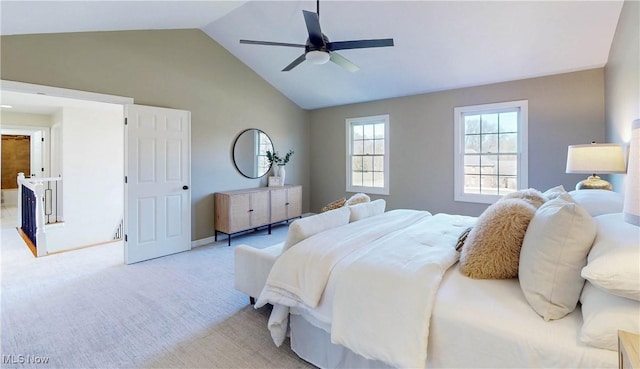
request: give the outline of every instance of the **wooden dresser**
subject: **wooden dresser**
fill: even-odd
[[[296,185],[287,185],[274,187],[263,187],[214,193],[214,215],[215,241],[219,232],[228,234],[228,243],[230,246],[230,239],[232,234],[262,227],[267,226],[270,235],[272,224],[300,217],[302,213],[302,186]]]

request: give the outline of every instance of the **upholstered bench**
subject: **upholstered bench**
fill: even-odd
[[[237,290],[246,294],[250,297],[250,302],[252,305],[260,294],[265,284],[272,266],[277,258],[282,252],[284,241],[275,245],[260,249],[248,245],[242,244],[236,246],[234,258],[235,258],[235,275],[234,286]]]
[[[338,227],[363,218],[383,213],[385,209],[386,203],[382,198],[374,201],[344,207],[296,220],[290,224],[287,236],[285,241],[266,248],[260,249],[244,244],[236,246],[234,257],[234,266],[235,272],[234,287],[239,291],[249,295],[251,304],[255,303],[255,299],[259,297],[265,285],[272,267],[279,256],[291,247],[307,238],[331,228]]]

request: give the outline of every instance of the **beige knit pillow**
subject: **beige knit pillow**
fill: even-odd
[[[536,208],[525,200],[516,198],[500,200],[487,208],[478,219],[476,224],[469,234],[466,240],[460,256],[460,270],[466,276],[477,279],[501,279],[514,278],[518,276],[519,260],[522,243],[529,223],[536,212]]]
[[[521,190],[505,195],[499,201],[508,199],[517,198],[522,199],[528,202],[532,205],[537,209],[549,199],[541,192],[532,188]]]

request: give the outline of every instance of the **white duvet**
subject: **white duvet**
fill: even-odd
[[[330,328],[332,342],[342,345],[367,358],[380,360],[397,367],[425,367],[430,318],[436,292],[446,270],[457,261],[459,255],[454,248],[459,234],[475,222],[475,218],[442,214],[431,216],[428,212],[409,210],[395,210],[320,233],[297,244],[279,257],[273,267],[265,287],[255,307],[270,303],[275,305],[269,324],[275,343],[282,343],[289,306],[312,313],[322,301],[322,306],[331,305]],[[329,292],[334,296],[323,295],[329,279],[334,287]]]

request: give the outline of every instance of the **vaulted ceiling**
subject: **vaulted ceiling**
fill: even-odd
[[[606,64],[623,1],[329,1],[320,1],[320,21],[323,33],[332,41],[359,39],[393,38],[396,46],[370,49],[343,50],[339,53],[361,69],[353,74],[333,63],[315,65],[305,62],[288,72],[280,71],[304,52],[300,48],[240,44],[239,39],[249,39],[304,44],[308,36],[301,10],[316,11],[316,1],[2,1],[0,5],[0,31],[1,35],[122,30],[199,28],[302,108],[311,109],[568,72],[601,67]]]

